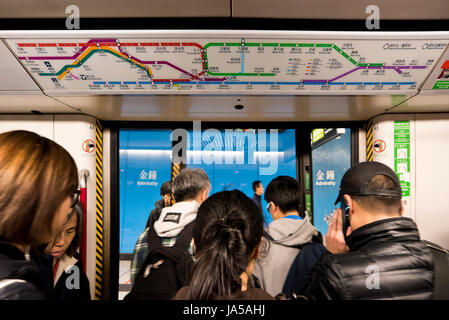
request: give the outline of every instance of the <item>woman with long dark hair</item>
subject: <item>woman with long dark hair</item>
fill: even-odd
[[[176,295],[174,299],[179,300],[209,300],[222,299],[245,300],[266,300],[274,298],[259,288],[255,288],[251,276],[254,268],[254,264],[261,250],[263,233],[263,218],[254,202],[239,190],[218,192],[207,199],[200,207],[196,217],[193,235],[195,247],[195,261],[189,286],[181,289]]]
[[[79,201],[73,209],[71,216],[61,232],[57,236],[54,240],[48,244],[46,250],[52,257],[53,282],[54,286],[53,299],[64,301],[83,301],[90,300],[89,280],[83,270],[83,266],[78,252],[83,235],[83,208]]]

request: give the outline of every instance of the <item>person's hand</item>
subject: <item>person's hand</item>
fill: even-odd
[[[335,254],[340,253],[345,253],[349,251],[349,249],[345,241],[343,232],[342,217],[342,213],[339,207],[335,212],[336,217],[335,222],[330,225],[327,233],[325,237],[325,245],[328,251]],[[346,235],[348,236],[351,232],[351,227],[348,227]]]

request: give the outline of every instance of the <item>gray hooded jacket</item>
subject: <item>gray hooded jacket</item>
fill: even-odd
[[[161,214],[159,218],[154,224],[154,228],[156,232],[159,237],[168,238],[176,238],[186,225],[195,220],[197,213],[198,209],[200,205],[197,201],[193,200],[194,201],[187,201],[176,203],[173,206],[164,208],[162,209]]]
[[[274,296],[282,292],[282,289],[290,267],[293,261],[300,250],[291,246],[301,245],[306,243],[312,241],[312,237],[318,234],[317,229],[311,224],[308,216],[301,220],[286,218],[278,219],[269,224],[266,230],[270,236],[275,240],[271,241],[267,253],[262,252],[255,264],[254,274],[260,281],[263,290]]]

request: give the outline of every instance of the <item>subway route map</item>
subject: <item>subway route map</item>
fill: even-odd
[[[45,92],[68,92],[95,94],[145,94],[149,93],[218,94],[390,94],[413,92],[418,90],[435,65],[448,44],[446,40],[349,40],[251,39],[247,38],[231,39],[143,39],[92,38],[88,39],[8,39],[7,43],[20,62]]]

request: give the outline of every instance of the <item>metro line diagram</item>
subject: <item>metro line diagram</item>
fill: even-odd
[[[432,51],[426,50],[429,42],[419,41],[388,41],[393,46],[397,45],[398,51],[386,50],[384,41],[353,40],[349,41],[284,41],[235,39],[231,41],[183,40],[158,41],[142,40],[121,40],[113,38],[98,38],[85,41],[61,40],[57,42],[8,40],[18,58],[45,90],[115,91],[139,91],[143,90],[170,91],[258,91],[283,92],[334,91],[341,92],[356,91],[416,90],[435,64],[444,47]]]

